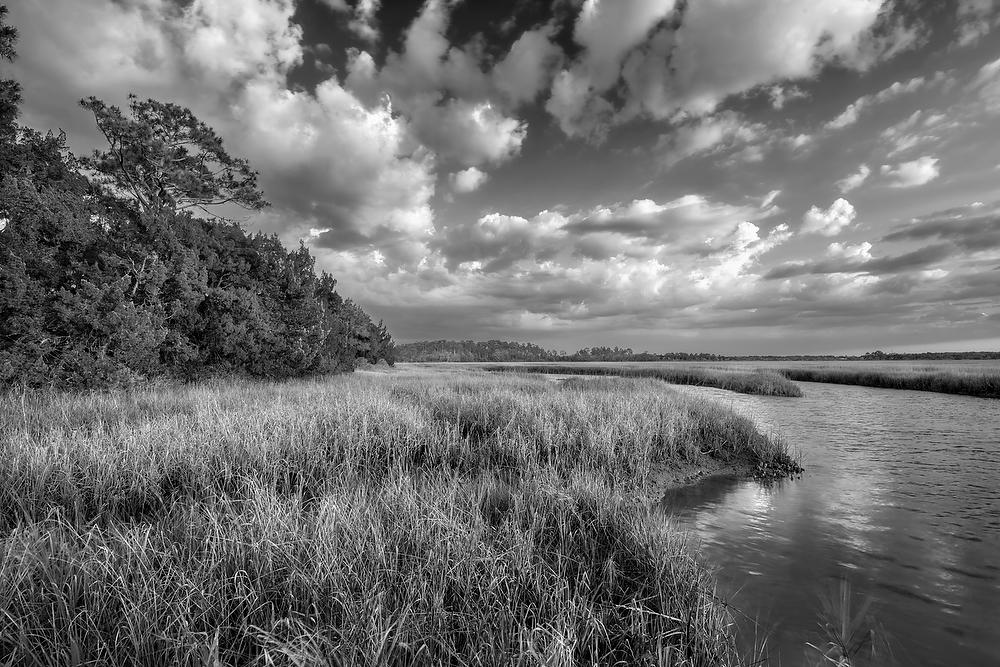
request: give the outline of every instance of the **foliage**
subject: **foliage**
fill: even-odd
[[[540,361],[549,359],[555,353],[549,352],[534,344],[493,340],[482,342],[468,340],[458,341],[439,340],[409,343],[398,345],[397,352],[399,361],[416,362],[462,362],[495,361],[503,362],[518,361]]]
[[[356,357],[393,362],[392,339],[382,322],[376,326],[360,307],[337,294],[334,277],[316,272],[314,259],[304,246],[288,252],[275,236],[251,235],[232,222],[194,217],[193,212],[226,201],[255,209],[265,205],[247,162],[228,156],[215,133],[186,109],[153,101],[133,102],[131,118],[93,98],[87,102],[109,140],[109,149],[81,162],[68,152],[64,135],[42,134],[15,124],[17,84],[2,88],[2,109],[9,109],[10,130],[0,132],[0,385],[83,387],[128,385],[162,375],[185,378],[232,373],[275,378],[352,369]],[[0,22],[0,55],[12,59],[14,32]],[[103,176],[100,183],[90,181],[85,171]]]
[[[9,136],[13,132],[15,120],[20,99],[20,86],[16,81],[5,79],[0,79],[0,139]],[[15,28],[6,24],[5,20],[8,10],[6,6],[0,5],[0,60],[13,61],[16,55],[14,46],[17,36],[17,32]]]
[[[108,143],[108,149],[95,151],[92,157],[82,160],[84,166],[94,171],[112,191],[127,193],[143,213],[168,208],[180,211],[195,208],[205,211],[206,207],[233,203],[254,211],[268,206],[257,186],[257,175],[245,159],[232,157],[224,150],[221,138],[189,110],[174,104],[150,100],[140,101],[133,95],[129,95],[130,118],[119,109],[93,97],[81,101],[81,106],[93,113],[98,127]]]

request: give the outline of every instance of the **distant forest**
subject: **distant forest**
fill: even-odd
[[[664,353],[634,352],[631,348],[611,347],[584,348],[572,353],[544,349],[531,343],[492,340],[481,342],[469,340],[463,341],[439,340],[398,344],[396,348],[396,360],[403,362],[533,362],[542,361],[565,362],[569,361],[636,362],[669,361],[728,361],[863,360],[915,360],[1000,359],[1000,351],[988,352],[935,352],[904,354],[876,351],[857,356],[835,355],[791,355],[787,356],[761,355],[744,356],[703,353]]]
[[[224,375],[278,378],[353,369],[358,359],[394,361],[393,341],[383,323],[374,323],[361,307],[337,293],[333,276],[315,271],[315,260],[304,245],[289,252],[274,235],[248,234],[236,223],[214,213],[222,205],[256,211],[267,206],[248,161],[229,155],[216,133],[184,107],[130,96],[126,112],[94,98],[81,101],[108,144],[88,157],[75,157],[67,148],[65,134],[41,133],[18,124],[20,84],[0,79],[0,386],[106,387],[128,385],[162,376],[186,379]],[[6,8],[0,6],[0,62],[15,59],[16,30],[4,22]]]

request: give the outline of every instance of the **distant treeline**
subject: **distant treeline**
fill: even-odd
[[[0,79],[0,387],[15,385],[70,387],[119,386],[161,376],[188,378],[233,374],[275,378],[352,369],[357,359],[394,361],[393,342],[384,325],[374,323],[358,305],[336,293],[334,277],[314,271],[314,259],[304,246],[288,252],[275,236],[249,235],[236,223],[209,214],[220,203],[257,211],[267,205],[247,161],[228,155],[217,135],[184,107],[131,97],[127,113],[91,97],[80,104],[92,113],[108,147],[85,159],[68,152],[64,135],[43,134],[16,123],[21,90],[15,81]],[[6,9],[0,6],[0,60],[13,60],[15,31],[2,23]]]
[[[839,361],[862,360],[973,360],[1000,359],[1000,351],[967,352],[887,353],[876,351],[857,356],[835,355],[756,355],[748,356],[674,352],[668,353],[635,352],[630,348],[600,346],[581,349],[572,353],[544,349],[532,343],[492,340],[482,342],[469,340],[464,341],[436,340],[400,344],[396,346],[396,360],[407,362],[532,362],[545,361],[558,362],[581,361],[623,362],[688,361],[694,362],[751,361]]]

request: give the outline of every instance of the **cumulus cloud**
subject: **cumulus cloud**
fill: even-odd
[[[814,233],[826,236],[835,236],[853,223],[856,217],[856,211],[852,204],[845,199],[839,198],[825,210],[813,205],[803,218],[803,225],[801,229],[802,233]]]
[[[370,107],[390,99],[394,111],[403,115],[409,120],[416,138],[445,161],[455,162],[464,167],[503,162],[518,154],[527,132],[527,124],[513,115],[511,109],[534,98],[547,81],[559,52],[549,39],[550,29],[544,28],[524,33],[495,67],[488,72],[479,47],[472,43],[461,46],[452,45],[446,36],[452,4],[441,0],[429,0],[405,32],[401,50],[389,52],[382,67],[377,66],[372,55],[364,51],[350,51],[344,86]]]
[[[864,242],[855,245],[833,242],[828,245],[826,253],[829,257],[844,259],[866,261],[872,259],[871,251],[873,246],[868,242]]]
[[[917,44],[920,29],[902,24],[876,0],[836,0],[819,4],[801,1],[760,5],[711,0],[683,4],[672,0],[632,0],[614,4],[605,0],[586,0],[575,25],[574,38],[583,50],[556,78],[548,108],[566,134],[601,139],[609,126],[640,116],[662,119],[712,114],[727,96],[769,85],[773,103],[780,109],[785,100],[800,96],[801,90],[786,82],[814,77],[826,63],[834,63],[861,70]],[[615,21],[614,30],[606,24]]]
[[[427,146],[433,147],[441,157],[452,160],[464,166],[480,166],[486,163],[499,163],[508,160],[519,152],[527,132],[526,123],[505,115],[488,102],[472,103],[459,99],[454,99],[443,105],[436,104],[426,97],[411,102],[409,115],[416,137]]]
[[[871,171],[867,164],[861,164],[856,172],[847,176],[836,183],[837,186],[841,193],[845,194],[861,186],[868,178]]]
[[[493,68],[492,75],[496,88],[514,105],[532,102],[549,85],[555,69],[561,61],[562,51],[551,41],[553,29],[547,26],[542,28],[526,31],[514,42],[509,51],[499,63]]]
[[[470,167],[450,175],[450,179],[455,192],[466,193],[474,191],[484,184],[488,179],[488,174],[474,167]]]
[[[935,180],[940,174],[939,162],[938,158],[931,156],[922,156],[922,157],[893,166],[886,164],[881,165],[881,174],[890,179],[891,187],[906,188],[920,186]]]

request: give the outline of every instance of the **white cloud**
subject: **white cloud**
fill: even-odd
[[[847,106],[843,112],[826,124],[826,128],[831,130],[842,129],[857,122],[859,116],[862,111],[872,106],[886,102],[902,95],[915,92],[924,86],[928,82],[922,75],[903,82],[898,81],[875,93],[863,96]]]
[[[826,253],[829,257],[840,259],[846,259],[861,262],[873,259],[871,252],[873,245],[868,242],[864,242],[854,245],[833,242],[828,245]]]
[[[464,166],[479,166],[485,163],[501,163],[519,153],[528,128],[524,122],[506,116],[489,102],[471,103],[457,98],[442,106],[434,103],[429,99],[419,99],[411,103],[409,113],[415,134],[421,142],[434,148],[441,156],[455,161]]]
[[[793,85],[789,86],[778,84],[774,84],[768,90],[768,94],[773,108],[780,111],[788,102],[808,97],[807,93],[797,86]]]
[[[373,43],[378,41],[380,37],[377,26],[376,20],[376,16],[381,4],[381,0],[359,0],[354,12],[354,16],[349,23],[349,28],[359,36],[368,41]]]
[[[802,92],[790,82],[815,76],[825,64],[834,63],[861,70],[916,44],[917,31],[892,22],[882,0],[832,0],[818,4],[809,0],[791,0],[780,3],[735,3],[728,0],[705,0],[681,5],[670,0],[632,0],[615,4],[615,14],[607,9],[612,3],[586,0],[573,36],[584,49],[556,78],[548,109],[568,135],[601,139],[611,124],[625,122],[640,115],[662,120],[712,114],[726,97],[766,85],[777,108]],[[604,95],[614,90],[615,105]],[[621,26],[608,27],[613,17]]]
[[[488,175],[475,167],[470,167],[450,175],[450,180],[455,191],[461,193],[468,193],[476,190],[484,184],[488,179]]]
[[[731,111],[724,111],[714,116],[702,118],[692,123],[681,125],[670,135],[665,135],[660,139],[667,147],[666,160],[668,164],[673,164],[688,157],[704,153],[710,153],[730,148],[742,147],[762,139],[768,130],[763,124],[750,122],[738,113]]]
[[[892,179],[892,187],[906,188],[924,185],[936,179],[940,173],[939,162],[938,158],[931,156],[924,156],[914,160],[901,163],[895,166],[885,164],[881,166],[881,174]]]
[[[589,82],[584,76],[564,69],[555,76],[552,86],[550,97],[546,103],[545,108],[557,121],[564,134],[571,137],[581,137],[599,141],[606,135],[608,125],[614,114],[614,109],[608,101],[598,95],[594,95]]]
[[[919,147],[927,148],[931,145],[940,143],[948,137],[950,133],[963,124],[962,112],[942,113],[931,110],[917,110],[906,118],[882,131],[880,135],[887,145],[887,157],[893,157]]]
[[[771,208],[777,198],[783,191],[779,189],[776,189],[769,192],[763,199],[760,206],[761,209],[764,210]]]
[[[546,27],[524,32],[514,43],[507,54],[493,69],[493,81],[498,90],[515,105],[532,102],[550,83],[554,70],[558,65],[562,56],[561,49],[551,42],[552,28]]]
[[[982,65],[969,85],[969,89],[975,91],[990,111],[1000,111],[1000,58]]]
[[[836,184],[841,193],[845,194],[861,186],[867,179],[871,172],[870,168],[865,164],[861,164],[856,172],[836,182]]]
[[[806,233],[814,233],[826,236],[835,236],[853,223],[856,217],[856,211],[852,204],[844,198],[838,198],[830,207],[824,210],[816,206],[811,207],[804,217],[801,232]]]

